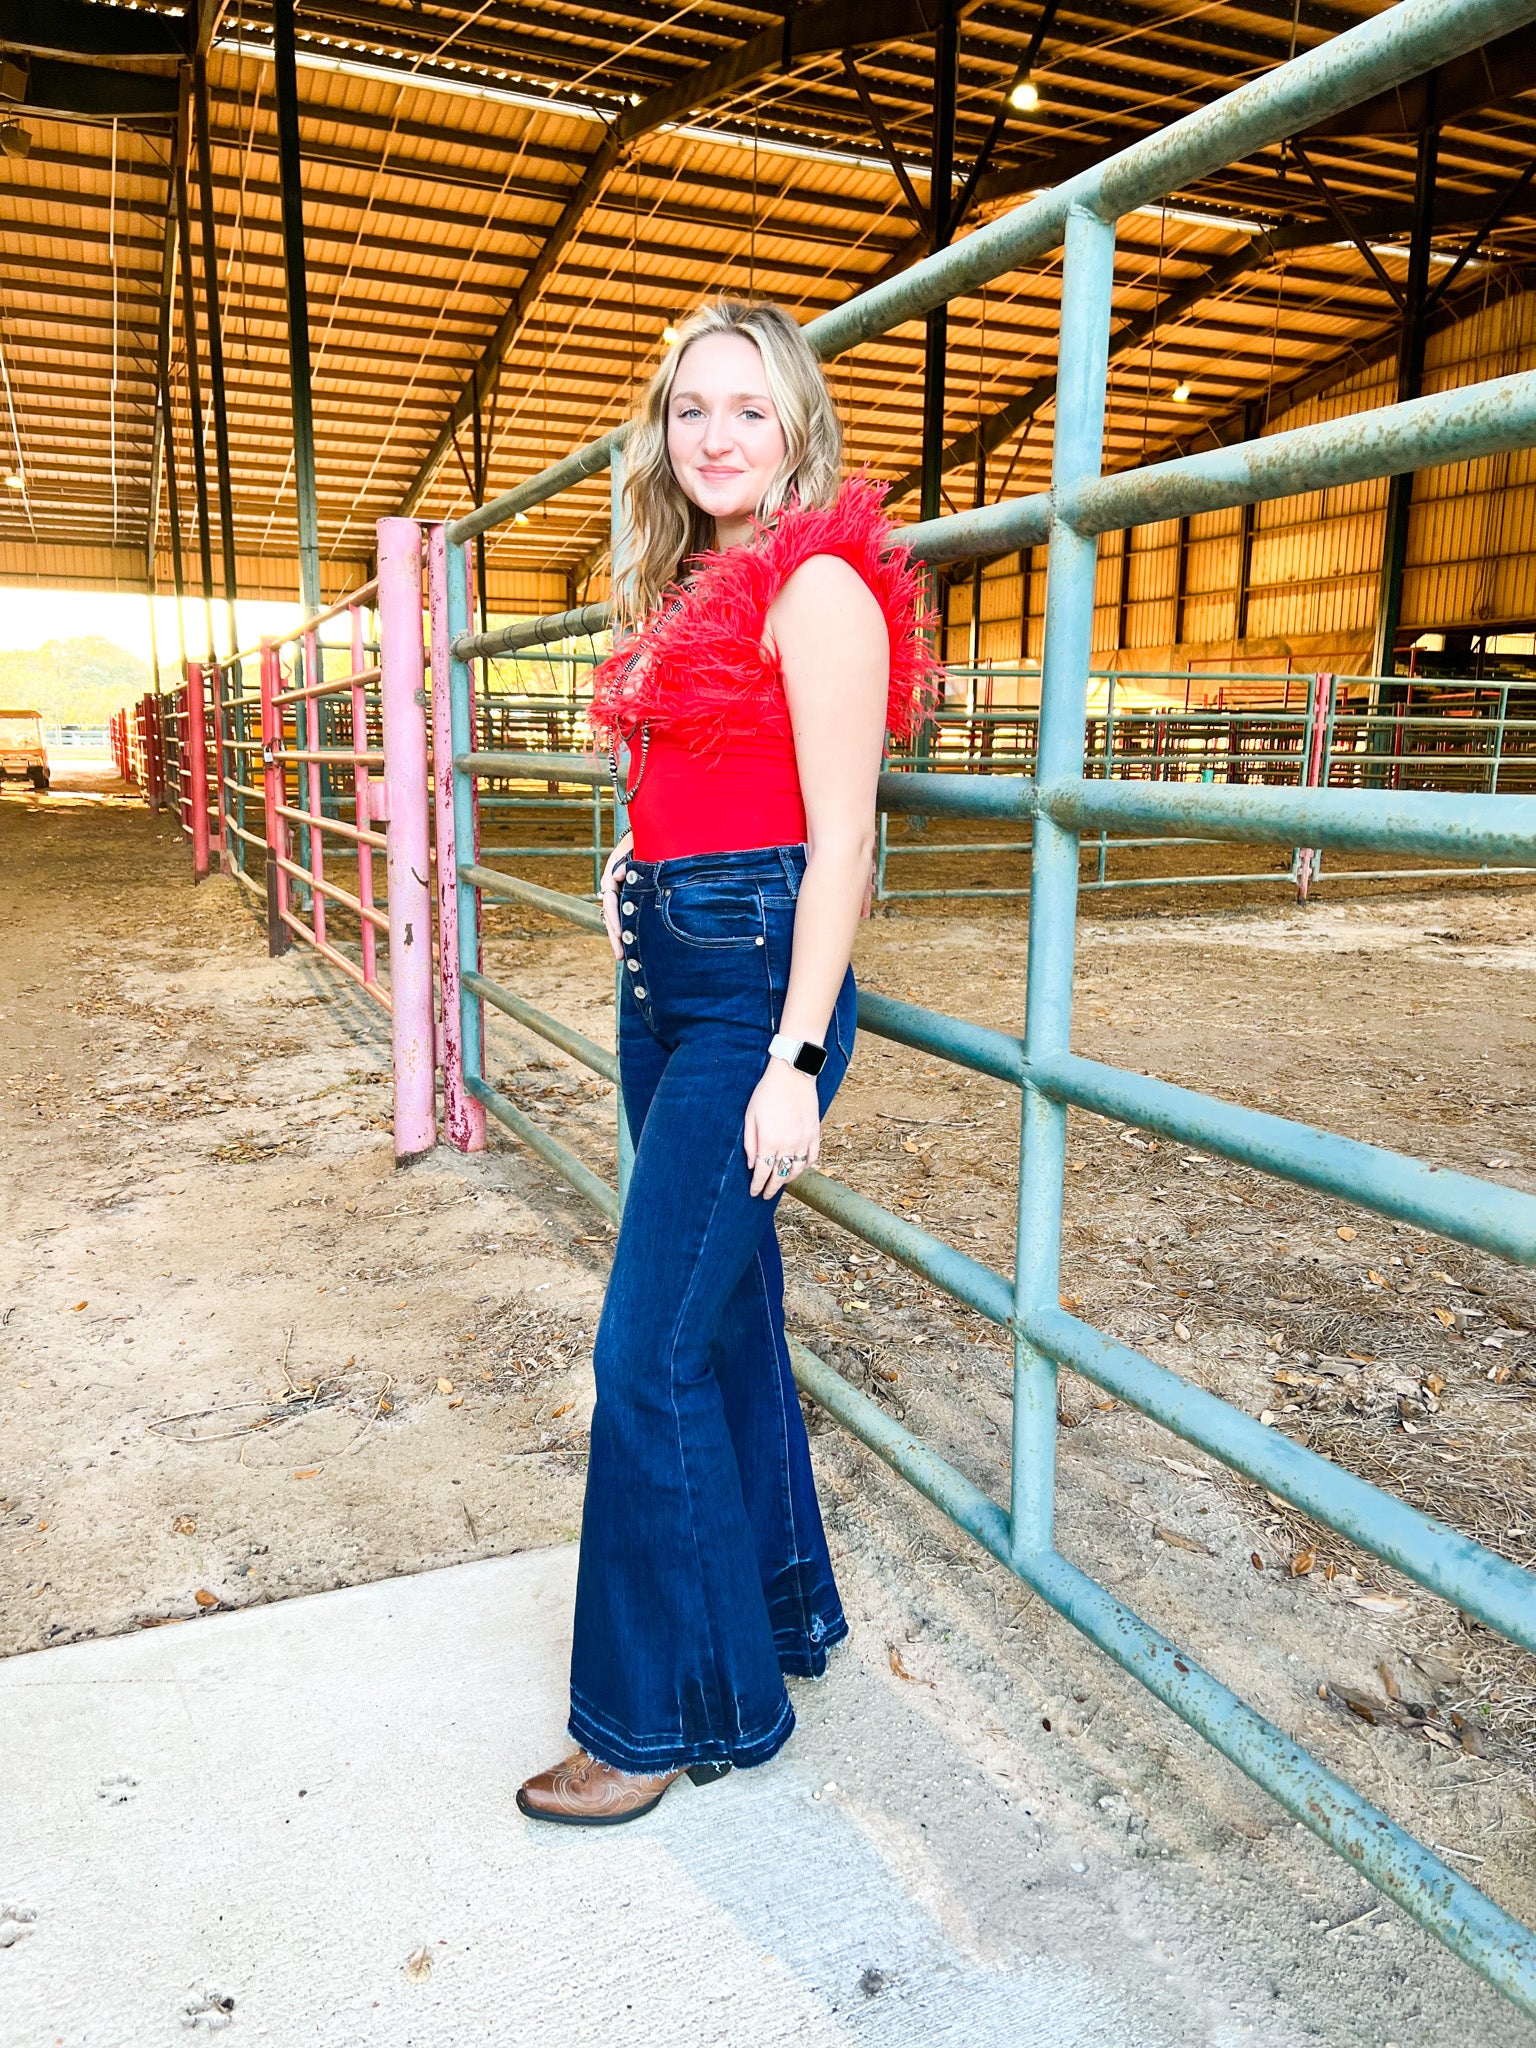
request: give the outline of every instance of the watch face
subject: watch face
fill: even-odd
[[[813,1076],[820,1073],[827,1057],[825,1048],[808,1043],[803,1043],[793,1063],[797,1069]]]

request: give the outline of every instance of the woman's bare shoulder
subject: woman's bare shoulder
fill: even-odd
[[[843,625],[882,621],[879,600],[857,569],[840,556],[826,552],[808,556],[786,579],[770,607],[769,617],[776,627],[837,621]]]

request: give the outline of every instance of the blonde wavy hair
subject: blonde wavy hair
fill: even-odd
[[[778,306],[721,298],[701,307],[688,317],[653,378],[625,444],[623,498],[627,539],[614,578],[614,602],[620,619],[632,625],[652,611],[690,558],[714,544],[714,521],[687,499],[672,470],[667,447],[668,409],[679,363],[690,343],[714,334],[738,334],[753,342],[762,358],[766,386],[785,436],[785,459],[755,509],[758,520],[773,520],[791,497],[808,506],[825,507],[837,496],[842,466],[842,428],[820,364],[793,318]]]

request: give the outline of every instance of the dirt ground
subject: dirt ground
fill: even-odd
[[[384,1021],[320,962],[267,959],[263,934],[231,882],[194,889],[179,838],[113,782],[59,779],[50,798],[0,797],[0,1073],[0,1655],[571,1538],[579,1520],[592,1339],[610,1233],[551,1172],[499,1135],[485,1156],[392,1167]],[[1027,1800],[1047,1859],[1154,1875],[1169,1984],[1190,1997],[1191,2040],[1423,2048],[1536,2042],[1525,2023],[825,1419],[812,1418],[819,1475],[858,1660],[965,1741],[979,1798]],[[1524,1563],[1536,1561],[1536,1285],[1518,1269],[1092,1117],[1073,1115],[1063,1289],[1089,1320]],[[1060,1547],[1528,1923],[1536,1921],[1536,1665],[1454,1611],[1069,1375],[1062,1384]],[[1536,896],[1528,888],[1432,884],[1327,895],[1305,912],[1272,894],[1132,892],[1087,900],[1079,947],[1079,1050],[1529,1189],[1536,1186]],[[1006,1495],[1010,1361],[997,1329],[790,1204],[782,1221],[796,1332],[996,1495]],[[828,1123],[826,1167],[1006,1270],[1011,1256],[1018,1109],[1011,1091],[866,1037]],[[855,964],[866,985],[1017,1030],[1025,960],[1017,904],[901,905],[866,928]],[[492,919],[490,971],[599,1040],[608,1038],[612,979],[601,943],[507,910]],[[498,1019],[489,1037],[491,1075],[611,1176],[612,1093]],[[968,1939],[1000,1944],[1007,1930],[979,1920]],[[582,887],[547,861],[540,881]]]

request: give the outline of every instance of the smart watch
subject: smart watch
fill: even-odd
[[[819,1074],[827,1058],[826,1047],[810,1041],[793,1039],[777,1032],[770,1040],[769,1055],[784,1060],[798,1071],[813,1076]]]

